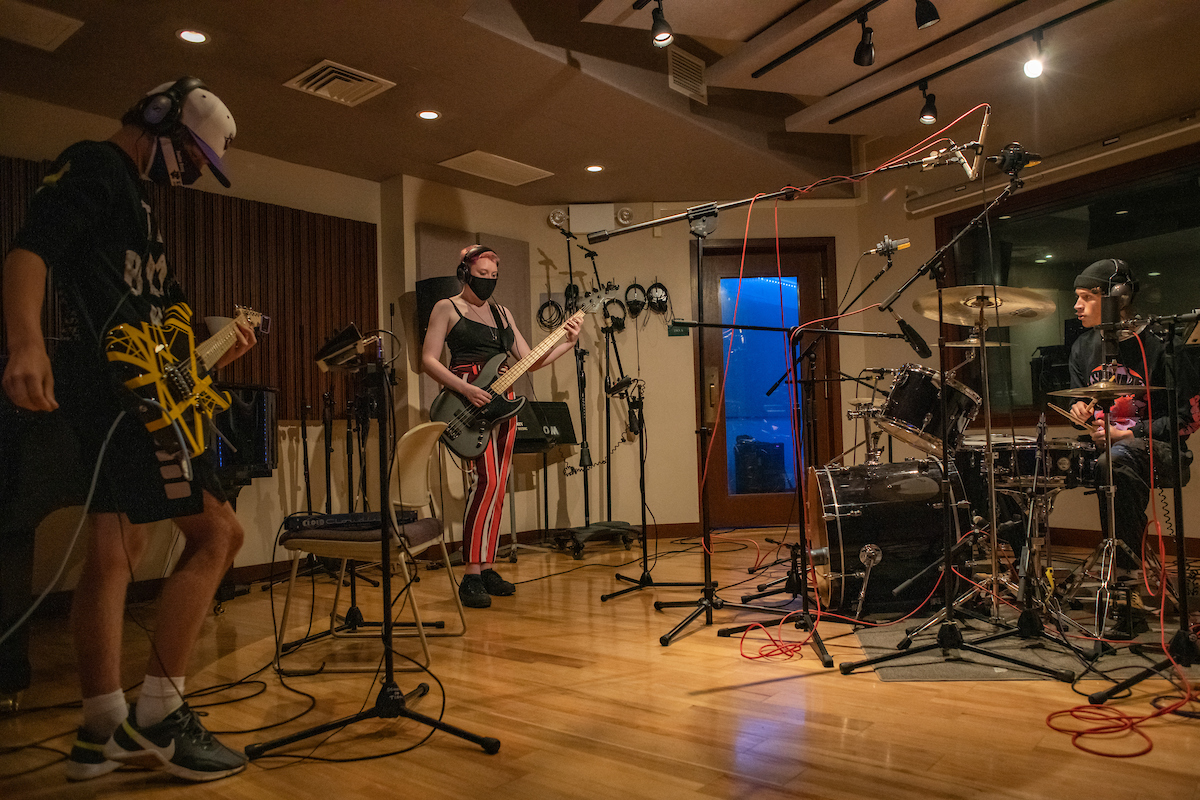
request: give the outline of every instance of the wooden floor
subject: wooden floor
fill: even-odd
[[[658,639],[684,617],[684,609],[654,610],[654,600],[692,600],[695,589],[655,588],[600,603],[599,596],[622,587],[613,574],[640,575],[633,553],[608,543],[590,542],[580,562],[565,554],[522,551],[518,564],[501,566],[505,575],[521,583],[515,598],[497,598],[491,610],[470,611],[466,637],[435,640],[432,669],[445,690],[445,721],[503,743],[497,755],[442,732],[412,752],[352,763],[320,762],[393,752],[419,744],[429,729],[411,720],[371,720],[290,748],[313,759],[260,758],[241,775],[202,786],[188,786],[151,772],[122,771],[82,785],[65,782],[62,762],[79,714],[69,707],[0,717],[0,741],[5,747],[40,741],[45,748],[6,752],[1,762],[0,798],[175,797],[181,790],[200,797],[263,798],[413,797],[418,798],[705,798],[1039,798],[1103,800],[1200,800],[1200,726],[1179,718],[1156,720],[1143,728],[1155,745],[1149,755],[1118,760],[1083,753],[1045,723],[1047,714],[1084,702],[1068,685],[1050,681],[883,683],[871,672],[848,675],[821,666],[810,648],[789,660],[749,660],[739,655],[739,638],[717,638],[716,627],[755,616],[719,609],[712,628],[695,622],[667,648]],[[287,678],[287,689],[267,666],[273,651],[271,595],[256,588],[207,621],[188,687],[193,690],[257,673],[261,681],[218,696],[239,702],[206,708],[205,724],[213,731],[242,731],[278,722],[304,711],[311,693],[317,705],[299,720],[261,732],[224,734],[221,739],[237,749],[342,717],[374,702],[378,691],[369,673]],[[77,699],[72,656],[63,621],[40,622],[34,634],[35,684],[23,700],[28,709]],[[723,586],[745,580],[763,531],[719,545],[713,573]],[[700,580],[702,562],[696,549],[664,542],[653,575],[658,582]],[[378,661],[379,644],[339,642],[308,645],[293,657],[297,665],[359,654]],[[821,629],[836,662],[863,657],[848,628],[823,621]],[[139,681],[147,635],[132,620],[126,630],[127,686]],[[424,608],[444,613],[451,609],[445,572],[423,572]],[[439,685],[425,674],[399,674],[404,691],[428,682],[433,690],[409,708],[437,717],[443,700]],[[1146,681],[1117,706],[1139,716],[1150,710],[1149,699],[1170,689],[1166,681]],[[1127,754],[1143,745],[1134,735],[1094,744]],[[363,590],[359,601],[370,620],[379,595]],[[149,625],[153,606],[131,608],[131,618]],[[756,576],[749,585],[723,591],[730,601],[764,579]],[[316,581],[318,598],[331,597],[332,581]],[[752,653],[765,641],[761,635],[744,643]],[[282,590],[275,590],[276,615],[282,609]],[[219,698],[192,699],[196,708]]]

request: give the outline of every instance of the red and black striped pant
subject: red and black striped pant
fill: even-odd
[[[483,453],[469,462],[471,475],[464,518],[463,543],[464,562],[470,564],[490,563],[494,560],[500,537],[500,528],[508,473],[511,465],[517,427],[516,416],[497,424],[492,430],[490,438]],[[456,375],[471,382],[478,374],[482,365],[466,364],[450,367]],[[516,397],[510,389],[507,395],[510,399]]]

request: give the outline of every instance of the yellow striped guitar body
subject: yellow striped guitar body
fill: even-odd
[[[200,455],[206,449],[204,422],[231,405],[229,395],[213,388],[208,365],[215,364],[236,342],[236,323],[240,321],[265,331],[269,318],[253,310],[237,307],[237,316],[209,339],[197,347],[191,325],[192,311],[187,304],[179,303],[168,307],[161,327],[144,322],[140,325],[122,324],[112,329],[106,338],[105,354],[109,362],[114,365],[122,382],[136,397],[132,404],[159,446],[171,454],[185,447],[190,456]],[[179,435],[173,423],[178,423]]]

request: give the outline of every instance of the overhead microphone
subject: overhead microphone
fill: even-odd
[[[582,245],[575,245],[584,251],[585,257],[589,258],[593,258],[597,257],[598,253]]]
[[[896,321],[903,335],[905,340],[922,359],[932,357],[932,350],[916,330],[904,320],[893,310],[888,309]]]
[[[1001,171],[1014,177],[1024,168],[1041,163],[1041,156],[1026,150],[1018,142],[1012,142],[1004,147],[998,155],[986,157],[986,160],[996,164]]]
[[[979,175],[982,154],[984,150],[990,117],[990,105],[985,110],[978,140],[974,143],[976,150],[972,163],[968,165],[965,159],[960,156],[960,162],[966,173],[968,182],[973,182]]]
[[[635,379],[633,376],[625,376],[609,386],[604,392],[609,396],[618,394],[626,389],[634,383]]]
[[[892,240],[885,234],[882,241],[873,248],[863,253],[864,256],[873,254],[886,256],[909,247],[911,243],[909,238],[904,238],[897,240]]]

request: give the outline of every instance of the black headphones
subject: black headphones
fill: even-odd
[[[608,316],[609,323],[614,332],[619,332],[624,330],[626,326],[626,306],[622,301],[616,298],[611,298],[603,304],[604,313]],[[615,314],[614,311],[618,311],[619,315]]]
[[[185,96],[194,90],[208,88],[197,78],[185,76],[181,78],[165,90],[144,99],[141,105],[141,119],[147,130],[156,135],[171,134],[179,124]]]
[[[1119,259],[1107,259],[1111,262],[1113,271],[1108,280],[1108,297],[1119,298],[1121,309],[1127,309],[1131,304],[1139,289],[1139,285],[1127,263]]]
[[[481,244],[476,244],[469,248],[464,255],[457,268],[457,277],[459,281],[465,284],[468,280],[470,276],[470,267],[474,260],[485,253],[496,253],[493,249]]]

